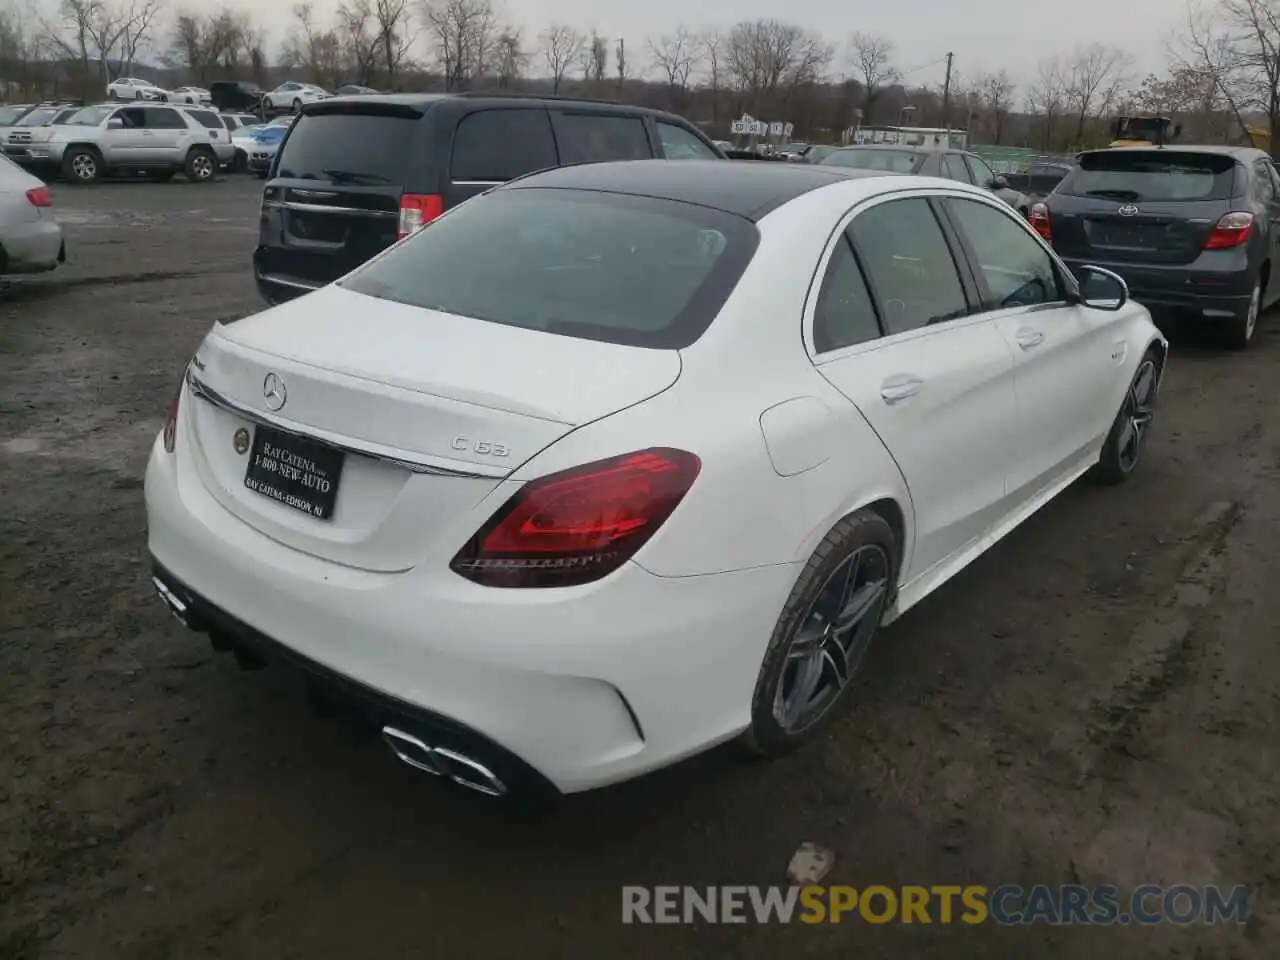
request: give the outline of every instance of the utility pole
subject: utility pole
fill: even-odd
[[[617,40],[616,57],[615,55],[617,74],[617,93],[618,99],[622,99],[623,88],[625,77],[626,68],[625,51],[625,39],[620,37]]]
[[[954,53],[948,52],[946,56],[946,68],[944,84],[942,111],[943,115],[943,125],[947,133],[947,147],[951,146],[950,133],[950,93]]]

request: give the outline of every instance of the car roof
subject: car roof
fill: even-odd
[[[656,117],[670,118],[687,123],[675,115],[663,110],[606,100],[541,94],[524,94],[504,92],[465,91],[461,92],[375,94],[365,95],[347,100],[336,98],[304,106],[304,113],[322,113],[336,100],[347,103],[358,102],[363,105],[390,104],[410,107],[425,112],[433,106],[444,103],[464,103],[470,101],[482,101],[488,105],[501,106],[526,105],[553,107],[573,105],[590,106],[594,112],[650,115]]]
[[[577,164],[549,169],[511,182],[500,189],[549,188],[595,191],[672,200],[709,207],[757,221],[771,211],[801,195],[844,180],[891,176],[892,172],[751,161],[646,159],[640,160]]]
[[[963,153],[970,152],[961,148],[944,146],[940,144],[933,145],[923,144],[898,144],[879,143],[875,144],[851,144],[843,147],[837,148],[836,152],[859,150],[866,150],[879,151],[879,150],[920,153],[929,153],[947,151]]]

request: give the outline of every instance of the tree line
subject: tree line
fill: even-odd
[[[799,137],[836,141],[859,124],[945,126],[969,130],[972,141],[1057,151],[1105,143],[1114,114],[1142,110],[1184,114],[1201,137],[1226,138],[1260,112],[1269,128],[1280,120],[1280,0],[1203,0],[1172,47],[1168,73],[1139,79],[1131,74],[1127,51],[1100,42],[1044,58],[1021,86],[1005,70],[971,71],[959,62],[944,97],[940,84],[918,82],[925,70],[937,77],[942,56],[927,64],[903,65],[890,38],[856,31],[840,42],[781,19],[759,19],[706,30],[680,24],[661,34],[627,39],[553,22],[534,35],[512,22],[494,0],[343,0],[332,16],[322,16],[310,2],[296,4],[286,36],[274,48],[250,12],[165,5],[167,0],[41,0],[46,6],[19,7],[24,0],[0,0],[0,77],[9,100],[16,94],[74,92],[95,98],[110,79],[153,65],[164,73],[156,82],[207,84],[218,79],[252,79],[267,87],[287,77],[326,86],[354,83],[390,90],[516,90],[619,99],[674,110],[724,136],[731,120],[742,114],[792,122]]]

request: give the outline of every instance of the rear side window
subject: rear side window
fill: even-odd
[[[652,155],[643,119],[636,117],[611,116],[566,113],[555,116],[555,131],[562,163],[595,162],[622,160],[649,159]]]
[[[377,114],[334,113],[301,116],[295,123],[284,147],[277,173],[280,177],[323,180],[341,184],[366,185],[402,185],[418,118]]]
[[[838,239],[821,286],[813,320],[814,347],[816,352],[823,353],[875,339],[881,335],[873,302],[847,236],[843,233]]]
[[[361,294],[486,321],[597,341],[661,349],[680,349],[694,342],[712,322],[755,251],[758,235],[751,221],[709,208],[666,200],[589,191],[524,187],[504,189],[472,198],[342,281],[342,286]]]
[[[145,127],[151,129],[188,129],[188,125],[184,117],[176,110],[169,108],[145,108],[143,112],[145,117]]]
[[[545,110],[540,109],[498,109],[473,112],[460,119],[455,133],[450,178],[454,181],[502,182],[539,170],[555,166],[557,162],[549,118]]]
[[[1182,153],[1170,150],[1148,151],[1130,149],[1108,153],[1085,154],[1077,168],[1066,177],[1058,189],[1059,194],[1128,202],[1151,201],[1204,201],[1229,199],[1235,195],[1235,161],[1232,157],[1207,153]]]
[[[669,159],[717,159],[717,155],[700,139],[688,130],[670,123],[658,121],[656,126],[665,157]]]
[[[195,119],[202,125],[207,128],[217,130],[223,129],[223,124],[218,115],[210,111],[188,111],[189,115]]]
[[[923,155],[912,151],[882,150],[855,150],[838,150],[822,160],[820,164],[912,174],[923,161]]]

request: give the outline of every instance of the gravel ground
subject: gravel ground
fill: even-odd
[[[572,799],[552,821],[509,823],[417,776],[346,725],[314,716],[293,679],[273,671],[246,673],[177,626],[153,595],[145,562],[141,472],[185,362],[213,321],[259,309],[249,267],[260,182],[230,178],[217,183],[56,188],[71,257],[65,271],[0,292],[0,958],[159,958],[542,957],[781,957],[1041,958],[1274,957],[1280,875],[1276,729],[1280,722],[1280,492],[1280,319],[1264,318],[1255,348],[1240,355],[1178,341],[1148,459],[1134,482],[1114,490],[1079,484],[890,630],[873,656],[856,704],[820,744],[781,762],[753,765],[722,750],[628,785]],[[622,926],[621,884],[780,884],[791,851],[808,839],[837,852],[830,884],[1249,883],[1256,895],[1247,927],[1000,928],[990,925]]]

